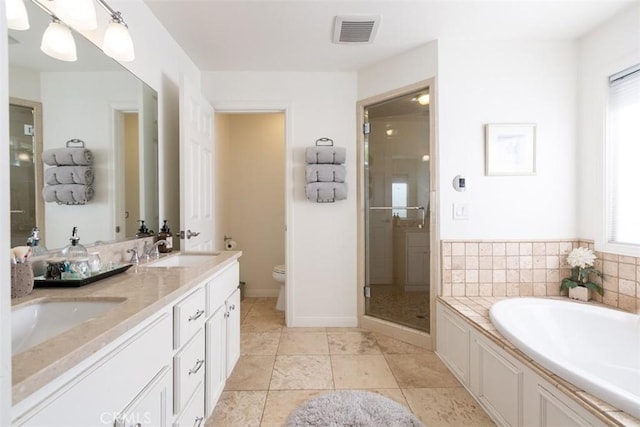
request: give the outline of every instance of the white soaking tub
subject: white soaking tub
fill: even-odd
[[[539,364],[596,397],[640,419],[640,316],[595,305],[572,302],[567,300],[538,298],[511,298],[495,303],[490,310],[490,319],[499,332],[519,349]]]

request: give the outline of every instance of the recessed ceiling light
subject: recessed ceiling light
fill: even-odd
[[[424,93],[412,98],[412,101],[417,102],[421,105],[428,105],[430,102],[430,96],[428,93]]]

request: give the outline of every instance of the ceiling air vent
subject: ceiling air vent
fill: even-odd
[[[341,44],[354,44],[371,43],[375,37],[382,16],[336,16],[335,21],[333,42]]]

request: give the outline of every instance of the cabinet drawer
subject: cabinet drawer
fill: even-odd
[[[207,304],[207,316],[211,316],[220,306],[224,305],[225,301],[239,285],[239,264],[236,262],[209,280],[206,286]]]
[[[204,331],[202,328],[187,345],[177,353],[174,359],[174,413],[178,413],[185,407],[188,400],[193,394],[197,387],[203,384],[205,371],[205,348]]]
[[[205,292],[203,288],[200,288],[174,305],[174,349],[177,349],[184,345],[204,324],[206,318],[205,313]]]
[[[204,426],[205,419],[204,412],[204,388],[202,384],[193,395],[186,406],[184,410],[177,418],[173,425],[175,427],[200,427]]]

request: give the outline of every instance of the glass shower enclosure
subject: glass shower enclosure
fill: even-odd
[[[429,213],[430,180],[429,107],[429,96],[428,87],[365,107],[364,187],[365,211],[365,314],[428,333],[430,318],[429,308],[430,246]]]

